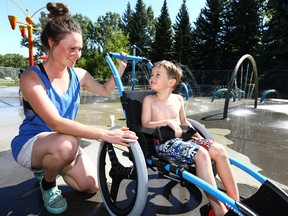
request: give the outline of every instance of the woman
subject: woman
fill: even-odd
[[[104,140],[109,142],[126,146],[137,141],[137,136],[126,128],[110,131],[82,124],[74,121],[80,102],[80,89],[83,88],[90,92],[105,96],[110,94],[115,86],[114,78],[112,77],[102,85],[93,79],[93,78],[86,70],[79,68],[74,68],[75,63],[81,57],[82,41],[82,32],[79,24],[72,17],[67,6],[61,3],[47,3],[47,9],[50,13],[48,16],[48,21],[41,34],[41,41],[44,47],[48,49],[49,53],[48,58],[43,64],[30,68],[23,73],[20,80],[20,87],[23,97],[25,118],[19,129],[19,134],[13,139],[11,144],[13,156],[18,163],[32,170],[43,170],[43,175],[40,182],[40,186],[45,207],[50,213],[57,214],[64,212],[67,208],[67,204],[65,199],[56,185],[56,176],[61,175],[66,183],[70,186],[79,191],[85,191],[91,193],[97,192],[98,188],[96,177],[96,169],[88,157],[79,146],[78,137]],[[126,61],[117,60],[119,65],[118,70],[119,74],[122,75],[126,66]]]

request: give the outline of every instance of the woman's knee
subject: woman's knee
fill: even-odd
[[[54,148],[54,152],[62,159],[66,161],[68,160],[72,160],[75,157],[79,147],[78,139],[76,137],[68,135],[61,135],[55,143]]]
[[[92,194],[97,192],[99,189],[99,187],[95,178],[96,177],[88,176],[72,176],[65,174],[61,173],[62,176],[67,185],[68,185],[76,190],[80,192],[87,192]]]
[[[93,183],[92,181],[88,189],[85,190],[86,192],[91,193],[97,193],[97,192],[99,189],[99,187],[97,183],[96,184],[94,180]]]
[[[90,176],[86,178],[84,182],[79,183],[79,190],[82,192],[92,193],[96,193],[99,189],[99,187],[97,183],[96,179],[94,179],[94,178]]]

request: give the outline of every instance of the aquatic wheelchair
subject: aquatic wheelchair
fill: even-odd
[[[100,193],[107,211],[111,215],[141,215],[146,205],[148,193],[148,174],[147,169],[151,169],[159,174],[159,178],[165,177],[177,181],[183,186],[193,184],[225,204],[230,210],[224,215],[246,215],[250,216],[263,215],[285,215],[288,211],[288,195],[280,188],[268,179],[235,159],[229,158],[231,164],[239,168],[260,182],[261,186],[255,194],[238,202],[232,199],[224,192],[210,185],[195,175],[195,167],[175,162],[166,158],[159,158],[155,152],[152,140],[154,136],[161,136],[161,132],[141,127],[141,110],[143,98],[149,94],[153,94],[153,91],[141,90],[125,91],[112,58],[124,58],[128,60],[146,63],[150,68],[153,64],[145,58],[134,56],[123,56],[117,53],[108,53],[104,56],[112,71],[119,93],[126,121],[127,126],[136,133],[139,138],[137,142],[126,148],[103,141],[100,144],[98,155],[97,164],[98,180],[100,188]],[[189,119],[194,128],[205,138],[214,139],[209,132],[203,125],[196,121]],[[118,127],[111,127],[112,130]]]

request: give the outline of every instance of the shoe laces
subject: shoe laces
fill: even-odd
[[[44,195],[46,199],[47,198],[48,203],[46,204],[50,205],[55,203],[62,199],[61,191],[56,187],[54,187],[46,191],[44,191]]]

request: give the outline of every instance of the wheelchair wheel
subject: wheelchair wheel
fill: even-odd
[[[128,148],[117,145],[117,146],[107,142],[101,141],[98,154],[98,180],[100,187],[100,193],[106,208],[110,215],[140,215],[143,211],[146,203],[148,192],[148,177],[145,159],[140,146],[138,142],[132,145]]]
[[[188,119],[188,120],[191,124],[198,132],[203,138],[213,140],[214,142],[214,139],[210,132],[208,131],[204,125],[197,121],[192,119]]]

